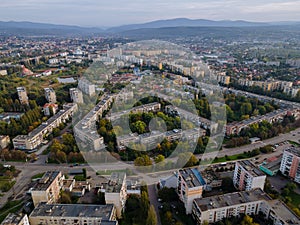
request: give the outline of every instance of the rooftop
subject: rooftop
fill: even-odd
[[[34,191],[43,191],[47,190],[52,183],[61,173],[60,171],[47,171],[39,181],[35,188],[34,187]]]
[[[25,215],[21,214],[17,214],[9,213],[6,217],[1,224],[2,225],[17,225],[21,222]]]
[[[270,207],[273,209],[274,213],[282,219],[288,224],[300,224],[300,219],[296,216],[294,212],[293,212],[284,204],[279,200],[278,199],[274,200],[268,201]]]
[[[201,186],[204,186],[206,183],[201,174],[196,168],[190,169],[192,168],[187,168],[185,169],[181,169],[180,168],[179,173],[184,180],[190,189],[191,188],[197,187]]]
[[[113,208],[114,208],[113,204],[101,205],[95,205],[73,204],[47,204],[41,203],[34,209],[30,216],[31,217],[37,217],[41,216],[46,217],[66,217],[64,218],[71,217],[98,217],[102,219],[103,220],[109,221],[111,218],[113,212]]]
[[[238,192],[221,195],[208,197],[206,198],[202,198],[196,199],[194,200],[198,206],[201,210],[202,211],[206,211],[211,209],[220,208],[236,205],[263,200],[268,201],[272,199],[264,192],[260,189],[253,189],[255,190],[248,191]]]
[[[112,173],[107,183],[102,183],[103,187],[102,189],[105,189],[105,192],[110,193],[115,193],[120,192],[121,189],[124,181],[125,178],[126,180],[126,173],[121,172],[119,173],[116,172]]]
[[[243,160],[245,161],[240,161],[236,163],[240,165],[248,172],[248,173],[255,177],[260,176],[265,176],[265,174],[261,171],[253,164],[248,160]]]
[[[298,147],[291,147],[293,148],[289,148],[284,151],[291,153],[296,156],[299,157],[300,157],[300,148]]]

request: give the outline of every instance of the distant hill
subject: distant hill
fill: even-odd
[[[213,38],[226,40],[227,39],[244,40],[249,39],[253,40],[254,39],[258,40],[259,39],[265,40],[266,39],[283,40],[289,37],[300,38],[300,25],[296,25],[290,26],[291,25],[279,26],[280,25],[272,26],[263,26],[255,27],[251,26],[245,27],[175,27],[153,28],[146,28],[124,31],[117,34],[124,37],[131,38],[136,40],[145,39],[171,39],[181,37],[188,37],[197,36],[203,38],[209,39]]]
[[[217,21],[201,19],[195,19],[195,20],[184,18],[176,18],[178,19],[161,20],[145,23],[139,24],[123,25],[125,26],[114,27],[107,30],[107,31],[114,32],[120,32],[130,30],[149,28],[154,28],[175,27],[239,27],[260,26],[266,26],[271,24],[260,22],[251,22],[239,20],[237,21],[233,21],[227,20]]]
[[[20,22],[10,21],[6,22],[0,21],[0,34],[15,35],[85,35],[97,33],[101,33],[105,32],[102,29],[98,28],[87,28],[78,26],[62,25],[49,24],[45,23],[24,22]]]
[[[60,25],[44,23],[24,22],[17,22],[13,21],[5,22],[0,22],[0,35],[42,36],[48,35],[51,36],[66,36],[83,35],[85,36],[97,34],[104,35],[108,34],[109,35],[135,36],[141,34],[146,37],[167,36],[180,34],[185,35],[183,32],[188,32],[185,34],[194,34],[192,35],[202,34],[202,28],[214,28],[218,30],[222,30],[230,34],[230,29],[241,28],[279,27],[283,26],[290,27],[300,27],[300,22],[275,22],[269,23],[241,21],[243,20],[233,21],[227,20],[217,21],[201,19],[191,20],[193,19],[177,18],[177,19],[161,20],[145,23],[127,25],[105,29],[94,27],[89,28],[85,27],[65,25]]]

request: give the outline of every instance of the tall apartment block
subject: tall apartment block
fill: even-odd
[[[71,99],[73,102],[74,103],[83,103],[83,96],[82,91],[81,91],[77,88],[70,88],[69,90]]]
[[[246,161],[242,161],[236,162],[235,167],[233,182],[234,186],[239,190],[244,191],[244,190],[249,191],[254,189],[259,188],[263,190],[265,185],[266,175],[261,171],[253,164],[248,160],[244,160]]]
[[[300,164],[299,166],[300,160],[300,148],[297,148],[293,147],[295,148],[290,148],[285,150],[283,154],[281,163],[280,168],[281,173],[286,176],[292,179],[297,183],[300,183]]]
[[[208,197],[207,198],[195,199],[193,203],[192,215],[198,225],[206,224],[206,222],[211,223],[215,223],[225,218],[229,218],[239,216],[244,214],[249,215],[255,215],[262,214],[264,218],[272,221],[274,225],[285,225],[300,224],[300,221],[298,216],[284,204],[279,200],[274,200],[270,197],[264,192],[260,189],[253,189],[255,190],[231,193],[227,194]]]
[[[182,169],[178,171],[178,184],[177,192],[179,196],[179,199],[184,203],[186,211],[186,215],[192,213],[192,208],[193,200],[202,197],[203,189],[204,191],[206,183],[205,181],[198,170],[194,168],[193,169],[189,168],[185,168],[187,169]]]
[[[117,213],[113,204],[99,205],[72,204],[49,204],[41,203],[35,208],[29,216],[29,221],[31,225],[39,225],[43,224],[52,225],[64,224],[81,225],[118,225],[115,214]]]
[[[29,103],[28,97],[27,94],[25,87],[18,87],[17,90],[19,100],[21,104],[28,105]]]
[[[95,93],[95,85],[90,82],[86,79],[83,78],[79,80],[78,87],[82,92],[90,96],[93,96]]]
[[[45,96],[46,100],[50,103],[56,103],[57,99],[56,101],[56,94],[54,90],[52,89],[54,88],[44,88],[45,94]]]
[[[61,187],[63,185],[63,181],[64,177],[60,171],[47,171],[39,181],[35,188],[33,189],[31,193],[34,206],[36,206],[40,203],[55,203],[59,199]]]

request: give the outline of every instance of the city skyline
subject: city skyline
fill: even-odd
[[[129,1],[119,0],[113,0],[108,2],[89,0],[82,2],[77,0],[75,1],[66,0],[63,2],[56,0],[45,0],[42,2],[35,0],[27,0],[23,1],[17,0],[3,0],[1,4],[0,15],[0,21],[26,21],[48,23],[70,25],[76,25],[88,27],[110,27],[131,24],[142,23],[159,20],[178,18],[203,19],[216,20],[243,20],[257,22],[292,21],[299,21],[298,13],[300,6],[300,1],[296,0],[287,1],[279,0],[268,0],[263,2],[256,0],[249,4],[240,0],[231,0],[227,1],[213,0],[212,1],[204,0],[198,1],[194,0],[190,0],[183,2],[178,0],[161,2],[157,0],[150,1],[140,0]]]

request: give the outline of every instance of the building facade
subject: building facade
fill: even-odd
[[[50,103],[54,103],[52,104],[56,103],[57,99],[56,98],[56,94],[53,88],[44,88],[45,94],[45,96],[46,100]]]
[[[71,100],[75,103],[83,103],[83,95],[81,91],[77,88],[70,88],[70,96]]]
[[[27,95],[26,88],[24,87],[18,87],[17,90],[18,96],[20,103],[24,105],[28,105],[29,103],[28,97]]]
[[[186,214],[188,214],[192,213],[192,210],[193,200],[202,197],[203,189],[204,191],[206,183],[205,181],[202,177],[200,173],[197,169],[185,168],[187,169],[182,169],[178,171],[177,182],[178,180],[177,187],[177,192],[179,196],[179,198],[184,204],[186,210]]]
[[[266,175],[252,164],[249,160],[244,160],[246,161],[240,161],[235,163],[235,169],[233,179],[233,183],[236,188],[241,191],[245,191],[243,190],[249,191],[253,189],[259,188],[263,190],[265,185]]]
[[[283,175],[288,177],[292,179],[297,183],[300,184],[300,148],[293,147],[295,148],[290,148],[285,150],[283,154],[280,166],[280,170]]]

